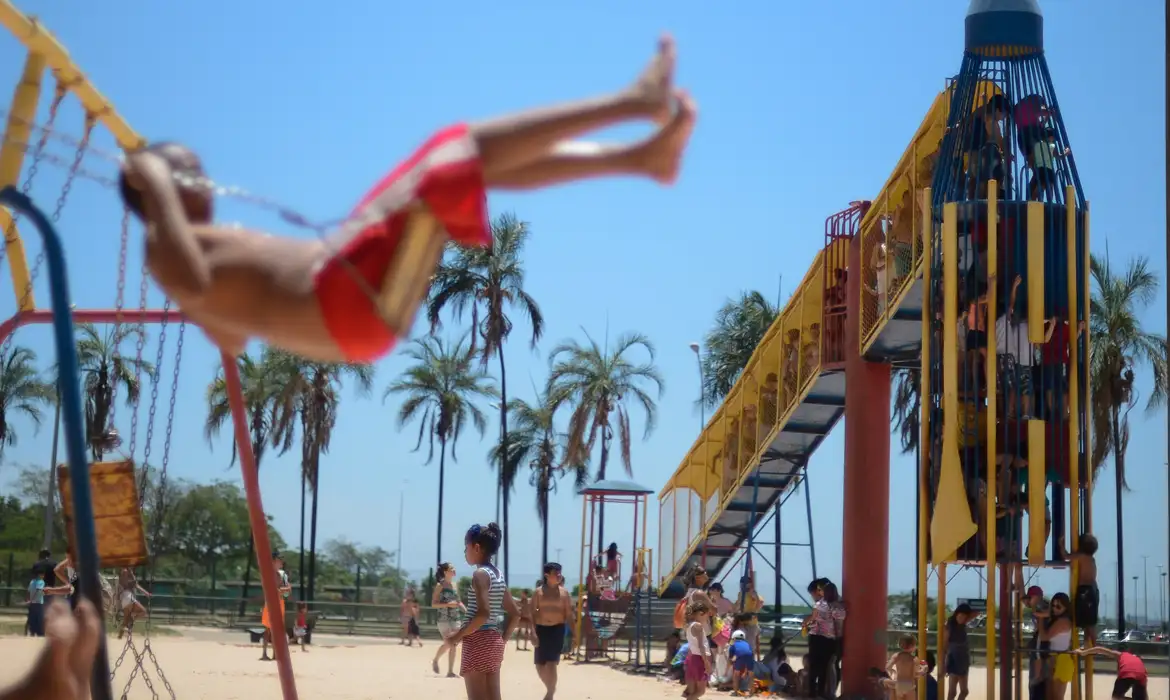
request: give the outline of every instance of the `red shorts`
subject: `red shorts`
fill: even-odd
[[[499,631],[492,629],[480,629],[465,637],[462,643],[462,652],[460,670],[463,676],[470,672],[479,673],[498,673],[501,667],[506,645]]]
[[[368,290],[380,290],[415,204],[423,204],[453,240],[461,244],[485,246],[491,243],[484,180],[477,147],[467,125],[458,125],[438,131],[413,154],[370,190],[362,199],[342,227],[325,242],[332,252],[315,276],[315,290],[327,328],[349,362],[370,362],[388,353],[397,339],[381,316]]]

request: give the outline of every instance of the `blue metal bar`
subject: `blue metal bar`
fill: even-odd
[[[815,551],[815,543],[813,537],[813,530],[811,510],[811,497],[809,487],[808,462],[806,461],[804,465],[804,480],[806,507],[806,512],[808,535],[813,577],[814,580],[818,578],[817,571]]]
[[[81,592],[93,605],[103,624],[103,632],[99,638],[99,646],[92,670],[91,693],[93,700],[113,700],[104,626],[96,535],[90,480],[90,468],[86,448],[79,368],[66,263],[60,238],[53,224],[29,197],[10,186],[0,190],[0,202],[30,219],[43,238],[45,258],[48,266],[54,335],[59,369],[58,378],[62,415],[65,426],[65,443],[69,464],[74,522],[74,541],[78,560]]]
[[[757,465],[753,479],[752,501],[748,529],[748,538],[745,564],[746,572],[741,578],[740,587],[741,613],[746,603],[746,589],[749,577],[753,576],[754,569],[752,555],[754,549],[754,534],[756,527],[755,523],[756,519],[761,472],[761,468]]]

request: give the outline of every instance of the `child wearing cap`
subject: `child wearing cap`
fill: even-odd
[[[747,639],[747,635],[743,629],[738,629],[731,633],[731,643],[728,648],[728,657],[732,664],[733,671],[732,675],[734,692],[749,690],[755,664],[755,657],[753,649]]]

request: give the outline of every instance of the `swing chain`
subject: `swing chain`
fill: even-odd
[[[128,246],[129,226],[129,210],[123,206],[120,241],[117,286],[115,306],[116,311],[113,335],[115,341],[120,340],[123,321],[124,298],[126,279],[126,258]],[[118,382],[114,382],[111,388],[111,395],[109,419],[110,426],[114,426],[116,418]],[[130,440],[129,457],[133,461],[136,438],[136,430],[137,408],[136,406],[132,418],[132,428]],[[121,342],[114,342],[112,362],[116,366],[121,364]],[[141,348],[144,341],[140,324],[139,328],[138,347]],[[136,369],[136,383],[140,380]]]
[[[146,340],[146,329],[144,317],[147,302],[148,284],[147,272],[144,264],[142,274],[142,278],[140,286],[139,312],[139,321],[137,325],[135,380],[136,384],[140,386],[143,365],[142,357]],[[129,453],[132,460],[134,458],[138,436],[139,406],[135,406],[131,421],[131,431]],[[165,320],[164,316],[163,325],[165,329]]]
[[[160,326],[156,362],[151,377],[151,389],[143,457],[142,482],[140,492],[140,506],[145,504],[150,461],[158,400],[160,377],[166,342],[169,313],[171,306],[171,302],[168,298],[164,304],[162,320]],[[160,476],[160,482],[156,487],[156,500],[160,499],[165,480],[165,470]],[[137,365],[141,367],[141,358]],[[144,331],[139,338],[145,336]],[[155,521],[159,520],[156,514]]]

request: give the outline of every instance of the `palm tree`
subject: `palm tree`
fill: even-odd
[[[1091,273],[1095,286],[1090,303],[1091,354],[1089,364],[1093,440],[1091,456],[1094,480],[1108,455],[1112,454],[1115,474],[1118,577],[1118,619],[1121,632],[1125,631],[1122,491],[1128,488],[1125,477],[1125,458],[1129,437],[1128,414],[1137,402],[1139,393],[1135,389],[1135,371],[1147,366],[1152,370],[1153,384],[1146,402],[1146,410],[1161,407],[1166,400],[1167,378],[1166,340],[1163,336],[1145,331],[1140,320],[1140,313],[1156,300],[1159,284],[1156,273],[1149,270],[1148,260],[1144,255],[1132,260],[1124,271],[1113,271],[1108,260],[1092,256]]]
[[[106,326],[101,333],[94,324],[82,323],[76,326],[78,359],[85,398],[85,420],[87,437],[94,461],[100,460],[105,452],[117,446],[118,437],[113,425],[113,418],[115,395],[124,390],[126,406],[135,406],[139,398],[142,374],[152,375],[155,369],[152,363],[142,359],[141,347],[145,340],[145,332],[141,326],[132,324],[114,324]],[[127,357],[121,353],[122,346],[131,338],[135,338],[137,351],[135,356]]]
[[[515,399],[509,402],[509,410],[515,421],[514,430],[509,434],[508,453],[505,460],[500,454],[502,445],[494,446],[489,454],[489,460],[506,465],[507,470],[516,475],[525,466],[530,467],[529,480],[536,492],[536,508],[542,527],[541,562],[548,562],[549,507],[549,496],[556,488],[558,478],[569,472],[573,473],[577,487],[583,486],[587,480],[588,472],[587,466],[581,463],[567,469],[558,458],[564,444],[563,435],[557,432],[554,422],[557,405],[546,392],[539,395],[533,404],[521,399]]]
[[[247,412],[251,447],[258,470],[269,443],[274,437],[274,429],[277,423],[277,412],[284,387],[278,364],[274,362],[272,352],[265,350],[258,362],[246,352],[237,358],[243,402]],[[203,433],[209,444],[231,418],[231,411],[226,382],[221,368],[209,385],[206,394],[208,412]],[[254,557],[254,540],[249,537],[248,550],[243,587],[241,593],[240,614],[243,614],[248,594]],[[237,446],[233,438],[231,464],[235,463],[237,456]]]
[[[299,425],[300,430],[302,455],[301,495],[300,588],[303,597],[305,564],[304,529],[306,487],[312,491],[308,572],[308,600],[315,600],[317,527],[318,519],[318,480],[320,457],[329,450],[333,430],[336,426],[341,389],[346,378],[354,380],[360,395],[369,395],[375,371],[371,365],[311,362],[286,352],[273,350],[270,355],[274,373],[283,389],[277,399],[272,441],[282,454],[291,449]]]
[[[632,475],[630,420],[626,402],[633,400],[645,413],[644,440],[653,432],[657,417],[656,398],[646,390],[652,384],[660,401],[664,391],[664,381],[654,364],[655,350],[650,340],[641,334],[631,333],[620,336],[611,349],[602,347],[586,333],[587,343],[581,344],[574,340],[564,342],[553,349],[549,358],[551,366],[547,393],[557,405],[567,403],[572,405],[562,465],[587,465],[599,438],[601,438],[598,480],[605,479],[610,455],[611,443],[616,428],[623,465],[627,474]],[[632,362],[627,355],[640,347],[649,355],[648,360],[640,363]],[[604,506],[599,516],[598,541],[604,546]]]
[[[45,382],[36,367],[37,355],[32,349],[19,346],[12,346],[0,354],[0,458],[5,447],[17,445],[17,433],[9,422],[17,413],[31,420],[35,428],[39,429],[43,416],[42,407],[55,401],[55,388],[52,382]]]
[[[709,408],[717,407],[732,387],[771,325],[779,314],[780,309],[767,300],[760,291],[742,292],[738,299],[727,299],[716,313],[714,324],[705,336],[705,350],[702,360],[702,402]]]
[[[458,318],[465,310],[471,309],[471,348],[474,353],[478,348],[483,365],[494,355],[499,361],[500,417],[500,444],[508,444],[508,408],[506,374],[503,347],[513,327],[508,311],[510,307],[516,307],[529,319],[531,327],[531,347],[535,347],[544,330],[543,316],[536,302],[524,289],[524,269],[521,255],[529,234],[528,224],[517,219],[514,214],[505,213],[491,223],[493,239],[489,248],[459,248],[439,266],[433,279],[428,308],[428,317],[433,332],[439,327],[441,310],[449,306]],[[506,579],[509,571],[509,500],[516,474],[504,463],[499,463],[498,488],[503,500],[503,571]]]
[[[400,429],[416,418],[419,422],[418,440],[414,449],[419,450],[425,437],[428,441],[427,465],[433,460],[436,438],[440,448],[436,562],[441,562],[443,500],[447,446],[451,447],[452,460],[457,462],[456,445],[469,419],[482,437],[486,429],[486,416],[474,402],[480,399],[496,399],[498,394],[485,370],[476,361],[476,353],[464,338],[452,344],[432,335],[413,341],[404,354],[414,362],[384,391],[383,402],[392,395],[404,396],[397,418]]]
[[[919,443],[920,436],[921,386],[921,369],[900,369],[895,372],[892,407],[894,431],[899,435],[902,454],[914,453]]]

